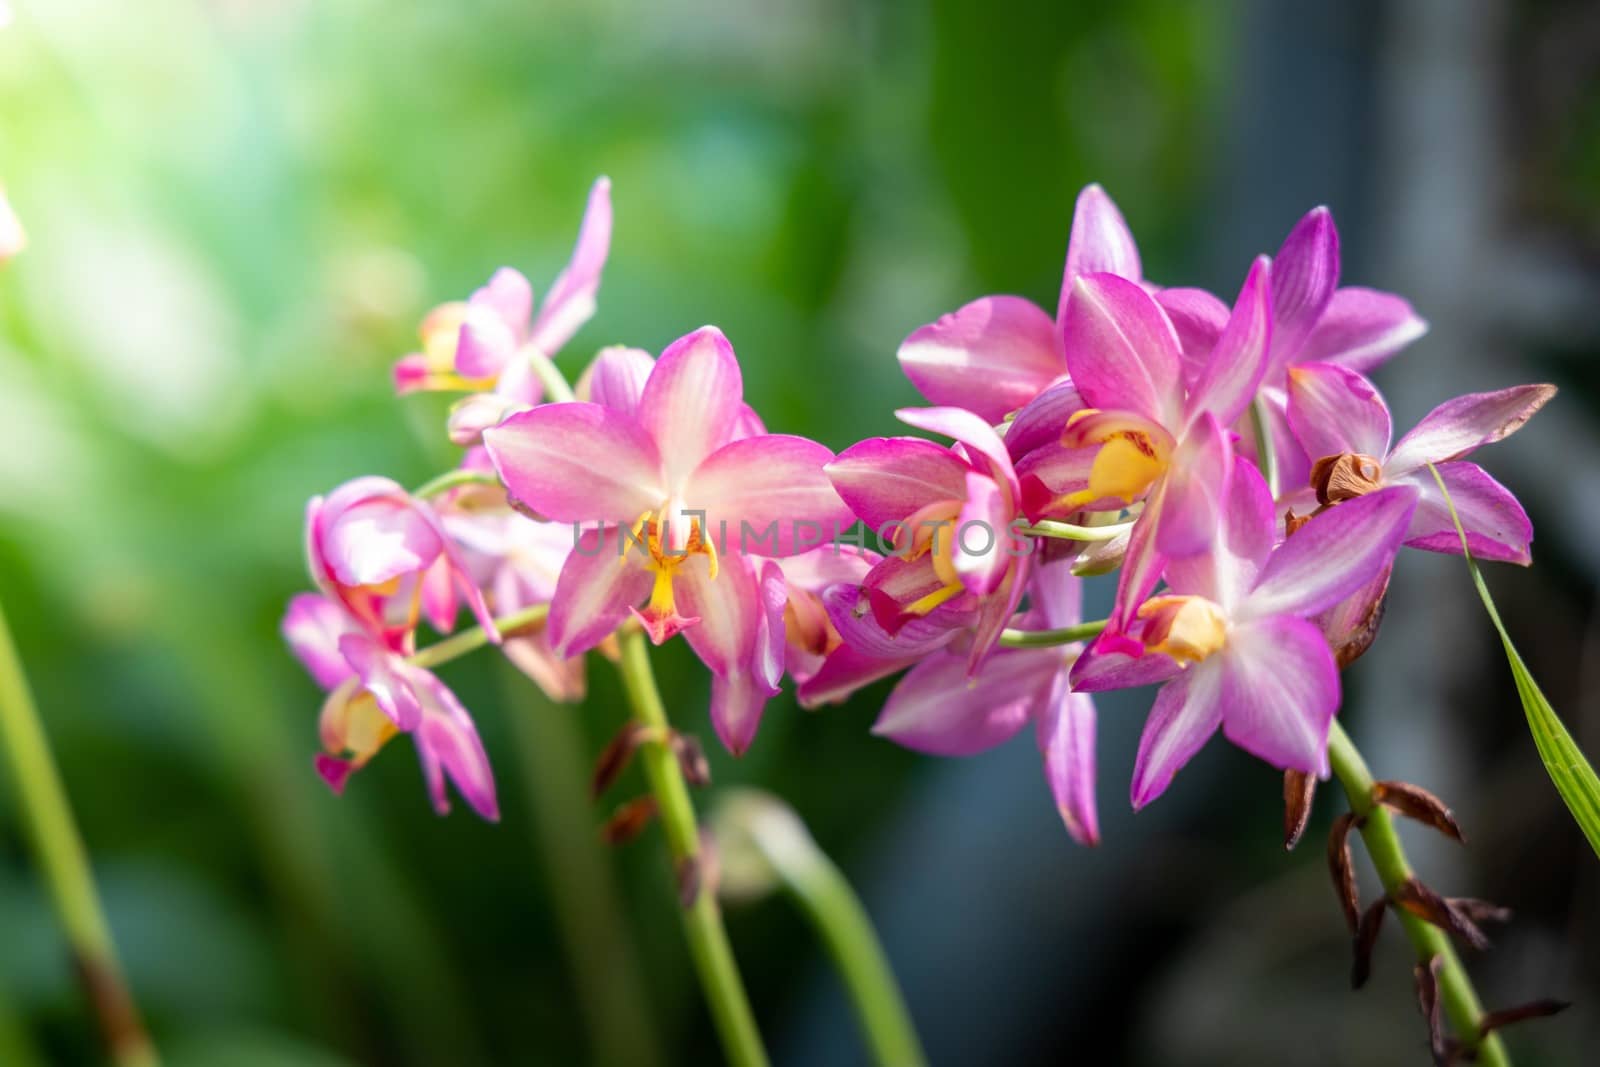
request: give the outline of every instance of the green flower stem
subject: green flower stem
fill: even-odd
[[[1402,909],[1394,909],[1419,959],[1424,965],[1437,956],[1444,960],[1438,975],[1438,995],[1446,1017],[1465,1047],[1476,1052],[1475,1062],[1486,1067],[1509,1067],[1510,1060],[1498,1035],[1481,1036],[1482,1005],[1467,973],[1444,931]],[[1362,838],[1385,891],[1392,894],[1413,875],[1389,812],[1372,801],[1373,778],[1364,760],[1337,721],[1333,721],[1329,741],[1329,756],[1332,768],[1359,819]]]
[[[1279,477],[1275,452],[1266,423],[1265,412],[1262,399],[1258,396],[1250,406],[1249,410],[1258,460],[1258,466],[1269,487],[1272,497],[1276,500],[1279,494]]]
[[[440,640],[419,650],[408,659],[411,664],[430,669],[451,661],[484,646],[489,643],[488,634],[482,627],[473,627]],[[503,634],[508,635],[541,622],[548,616],[549,604],[541,604],[495,619],[496,628]]]
[[[489,472],[458,468],[445,472],[423,484],[413,491],[412,495],[421,499],[427,499],[441,494],[453,488],[465,485],[499,485],[499,479],[493,472]]]
[[[747,843],[815,926],[839,971],[876,1062],[884,1067],[920,1067],[927,1061],[896,980],[866,910],[841,871],[820,848],[796,813],[779,799],[754,790],[732,790],[713,824],[719,829],[719,844],[724,843],[721,830],[728,829],[732,847]]]
[[[681,914],[693,961],[728,1060],[735,1067],[763,1067],[768,1061],[722,920],[716,894],[702,887]],[[687,785],[676,756],[665,744],[649,743],[639,753],[657,808],[672,859],[679,872],[702,861],[699,830]],[[636,723],[664,735],[670,727],[650,663],[646,636],[640,630],[622,633],[619,670]]]
[[[1018,528],[1019,534],[1085,542],[1096,542],[1112,540],[1132,528],[1133,522],[1125,522],[1099,526],[1085,526],[1050,520],[1042,520],[1036,523]]]
[[[1100,634],[1106,627],[1108,620],[1103,619],[1058,629],[1036,630],[1004,629],[998,642],[1001,647],[1012,648],[1033,648],[1063,645],[1092,638]]]
[[[539,379],[550,402],[573,402],[576,398],[573,390],[550,357],[532,346],[527,346],[525,353],[535,374]]]
[[[75,969],[101,1025],[114,1062],[120,1067],[152,1067],[159,1062],[123,975],[92,876],[89,862],[2,610],[0,613],[0,737],[8,758],[16,801],[29,842],[71,949]]]

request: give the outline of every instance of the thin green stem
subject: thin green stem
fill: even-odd
[[[18,808],[29,842],[71,949],[76,970],[106,1038],[113,1061],[120,1067],[152,1067],[159,1062],[128,988],[92,876],[89,861],[2,610],[0,613],[0,736],[7,754]]]
[[[420,499],[427,499],[463,485],[499,485],[499,479],[493,472],[489,472],[458,468],[445,472],[423,484],[413,491],[412,495]]]
[[[816,928],[843,978],[851,1002],[876,1062],[886,1067],[919,1067],[927,1061],[894,975],[864,906],[837,865],[821,850],[797,814],[782,801],[756,790],[739,790],[728,796],[715,824],[746,840]]]
[[[1050,520],[1041,520],[1030,525],[1018,528],[1020,534],[1084,542],[1109,541],[1133,528],[1133,522],[1125,522],[1099,526],[1085,526]]]
[[[1475,1062],[1490,1067],[1509,1067],[1510,1060],[1498,1035],[1481,1036],[1483,1008],[1464,966],[1443,930],[1408,912],[1394,909],[1421,963],[1427,964],[1437,956],[1443,961],[1438,974],[1438,995],[1445,1014],[1465,1048],[1475,1053]],[[1413,874],[1389,813],[1372,800],[1374,780],[1363,758],[1336,720],[1332,725],[1329,741],[1329,758],[1334,774],[1339,780],[1359,821],[1361,834],[1385,892],[1393,895]]]
[[[1099,635],[1106,627],[1108,620],[1102,619],[1064,628],[1040,630],[1003,629],[998,643],[1002,648],[1033,648],[1063,645],[1092,638]]]
[[[657,804],[658,813],[680,883],[687,877],[692,885],[693,899],[681,912],[693,961],[729,1063],[737,1067],[764,1067],[767,1059],[714,894],[697,886],[702,858],[698,826],[688,788],[676,756],[668,746],[654,741],[644,746],[639,756]],[[650,663],[646,636],[640,630],[622,634],[619,669],[636,724],[665,733],[670,727]]]
[[[411,664],[430,669],[451,661],[484,646],[490,642],[487,632],[481,626],[467,629],[440,640],[419,650],[408,659]],[[543,621],[549,614],[549,604],[541,604],[495,619],[496,628],[503,634],[510,634]]]
[[[553,402],[573,402],[576,398],[573,390],[551,358],[543,352],[530,345],[524,349],[524,355],[529,360],[531,368],[540,381],[549,400]]]
[[[1250,406],[1250,415],[1257,456],[1257,464],[1269,487],[1272,496],[1275,500],[1279,493],[1279,476],[1275,453],[1266,422],[1265,410],[1261,398],[1257,397]]]

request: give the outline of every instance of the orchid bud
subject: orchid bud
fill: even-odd
[[[494,393],[475,393],[462,398],[451,407],[447,422],[447,434],[453,444],[464,447],[480,445],[483,431],[499,424],[506,417],[518,411],[527,410],[528,406]]]

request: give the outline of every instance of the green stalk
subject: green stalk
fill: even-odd
[[[997,643],[1003,648],[1027,648],[1048,647],[1068,644],[1096,637],[1104,630],[1109,620],[1103,619],[1063,628],[1039,630],[1004,629]]]
[[[1480,1036],[1484,1010],[1467,973],[1445,932],[1415,915],[1397,908],[1395,912],[1420,961],[1425,964],[1439,956],[1443,962],[1438,974],[1438,995],[1446,1017],[1465,1047],[1476,1055],[1475,1062],[1486,1067],[1509,1067],[1510,1061],[1498,1035]],[[1389,812],[1372,800],[1374,781],[1365,761],[1338,723],[1333,721],[1329,741],[1329,757],[1334,775],[1338,778],[1360,823],[1360,833],[1386,893],[1393,894],[1413,875]]]
[[[426,499],[442,494],[450,489],[465,485],[500,485],[498,476],[491,472],[457,468],[443,473],[428,481],[413,491],[412,495],[420,499]]]
[[[75,969],[102,1028],[112,1059],[120,1067],[153,1067],[159,1062],[123,975],[93,879],[88,858],[3,614],[0,610],[0,736],[9,759],[16,800],[29,842],[71,949]]]
[[[1266,423],[1262,399],[1258,396],[1249,408],[1259,468],[1269,487],[1272,496],[1275,501],[1279,494],[1279,477],[1275,453]]]
[[[1023,535],[1045,537],[1084,542],[1098,542],[1112,540],[1131,529],[1134,522],[1126,522],[1097,526],[1083,526],[1052,520],[1041,520],[1030,525],[1019,527],[1017,532]]]
[[[742,846],[752,849],[765,869],[793,898],[822,938],[843,979],[853,1007],[876,1062],[884,1067],[919,1067],[927,1061],[896,980],[866,910],[841,871],[819,847],[797,814],[779,799],[755,790],[734,790],[727,796],[713,823],[731,862],[739,857],[731,854]]]
[[[767,1058],[722,920],[715,892],[696,890],[693,902],[683,909],[682,918],[690,952],[728,1061],[735,1067],[765,1067]],[[687,785],[676,756],[666,744],[651,741],[638,754],[658,807],[658,813],[675,867],[680,873],[702,861],[699,830]],[[619,671],[631,705],[634,721],[664,738],[671,728],[651,668],[646,635],[638,630],[622,633]]]
[[[419,650],[408,659],[412,664],[429,669],[451,661],[484,646],[489,643],[488,634],[482,627],[473,627],[433,643]],[[541,604],[495,619],[496,628],[503,634],[510,634],[544,620],[549,612],[549,604]]]
[[[525,351],[533,371],[540,381],[550,402],[573,402],[576,398],[574,392],[551,358],[530,345]]]

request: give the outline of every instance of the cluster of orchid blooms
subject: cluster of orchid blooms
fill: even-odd
[[[318,770],[335,790],[396,735],[411,735],[437,809],[448,809],[446,781],[485,819],[497,817],[493,775],[470,716],[417,652],[418,623],[449,634],[463,604],[490,641],[557,700],[582,698],[584,653],[607,649],[620,628],[641,627],[657,645],[681,634],[711,673],[711,723],[731,753],[745,752],[786,673],[807,708],[840,701],[864,685],[903,671],[873,731],[915,750],[944,755],[976,754],[1033,726],[1051,794],[1073,838],[1097,841],[1094,692],[1158,684],[1131,778],[1133,806],[1149,804],[1219,728],[1235,744],[1282,770],[1327,776],[1329,726],[1340,704],[1339,671],[1371,643],[1396,555],[1403,547],[1459,553],[1452,501],[1475,557],[1527,564],[1532,527],[1515,497],[1466,456],[1518,429],[1555,391],[1537,384],[1449,400],[1394,443],[1389,409],[1367,375],[1427,328],[1401,297],[1339,284],[1339,238],[1326,208],[1305,215],[1275,254],[1252,262],[1232,307],[1208,292],[1147,281],[1124,218],[1098,185],[1079,194],[1055,315],[1014,296],[985,296],[910,334],[898,352],[903,371],[930,405],[896,413],[923,436],[872,437],[837,454],[807,438],[770,432],[744,399],[739,362],[726,336],[708,325],[673,342],[656,358],[637,348],[604,348],[569,391],[550,360],[593,313],[612,226],[608,181],[595,183],[573,256],[539,305],[523,275],[503,268],[466,301],[439,306],[422,323],[422,350],[395,366],[398,390],[461,390],[447,432],[466,451],[459,470],[414,493],[385,478],[361,477],[310,503],[305,536],[316,592],[293,598],[283,628],[290,645],[325,690]],[[1115,604],[1103,624],[1081,620],[1082,581],[1116,571]]]

